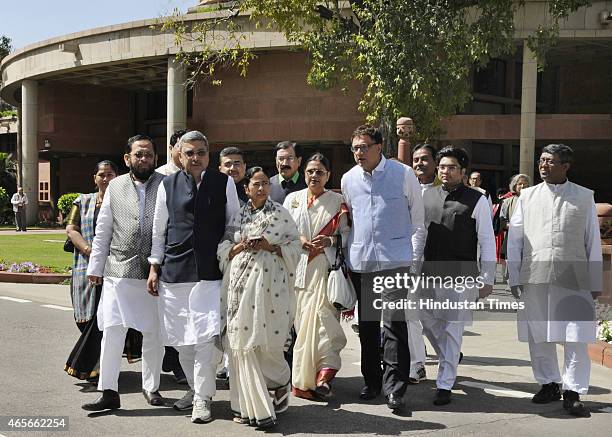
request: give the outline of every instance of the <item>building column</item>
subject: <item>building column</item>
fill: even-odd
[[[187,78],[185,68],[173,57],[169,57],[168,62],[167,91],[167,144],[170,144],[170,138],[177,129],[186,129],[187,109],[187,93],[185,83]],[[167,154],[167,161],[170,162],[171,158],[170,154]]]
[[[536,113],[537,89],[537,61],[534,54],[525,41],[523,47],[522,83],[521,106],[520,139],[520,163],[519,168],[520,173],[527,174],[533,181],[534,165],[535,143]]]
[[[38,214],[38,103],[38,82],[31,80],[24,80],[22,83],[21,126],[22,135],[21,148],[21,161],[22,177],[19,182],[28,198],[29,202],[26,209],[26,217],[27,225],[32,225],[37,222]]]

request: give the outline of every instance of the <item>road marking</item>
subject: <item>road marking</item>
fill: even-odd
[[[0,296],[0,299],[16,302],[21,303],[30,303],[31,301],[29,300],[16,298],[12,297],[4,296]]]
[[[73,311],[73,309],[69,307],[54,305],[40,305],[43,307],[48,308],[61,310],[66,311]]]
[[[488,384],[469,381],[463,381],[458,384],[464,386],[483,389],[485,393],[497,396],[511,397],[518,398],[532,398],[534,394],[525,392],[514,390],[499,386]]]

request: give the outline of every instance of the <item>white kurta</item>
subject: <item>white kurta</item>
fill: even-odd
[[[200,344],[208,341],[215,336],[220,334],[220,300],[221,280],[203,280],[198,282],[176,283],[159,282],[159,298],[157,299],[160,322],[160,329],[162,341],[166,346],[179,346]],[[161,265],[163,261],[167,228],[169,217],[165,187],[162,182],[158,188],[153,226],[152,247],[151,255],[148,260],[152,264]],[[239,208],[239,202],[235,185],[232,179],[228,178],[226,188],[226,225]]]
[[[521,284],[523,293],[521,299],[525,304],[523,310],[519,310],[517,315],[518,323],[518,336],[520,341],[528,342],[530,333],[535,343],[544,342],[594,342],[596,334],[595,310],[591,292],[601,290],[573,290],[550,284]],[[523,206],[520,197],[510,222],[510,228],[508,234],[508,262],[509,284],[513,286],[519,285],[520,268],[523,255],[524,238],[530,238],[524,234],[523,221]],[[593,202],[592,210],[588,212],[587,226],[584,238],[587,257],[589,262],[601,263],[602,259],[601,245],[595,205]],[[562,190],[564,183],[556,186],[548,184],[552,191]]]
[[[135,329],[142,332],[158,332],[157,300],[146,291],[146,280],[140,279],[105,277],[97,313],[98,326],[100,330],[113,326],[122,326]],[[86,275],[104,277],[104,267],[110,250],[110,246],[113,233],[113,214],[110,202],[110,196],[104,196],[97,220],[95,237],[92,244],[92,251]],[[139,200],[140,217],[144,216],[145,197],[146,183],[135,181]]]

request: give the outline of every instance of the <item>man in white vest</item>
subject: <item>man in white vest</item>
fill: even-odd
[[[164,175],[155,171],[157,156],[153,141],[148,136],[138,135],[128,139],[124,161],[130,172],[114,179],[110,182],[99,213],[87,273],[90,283],[101,284],[104,277],[102,293],[97,314],[98,328],[103,331],[98,389],[103,392],[97,400],[83,405],[83,409],[90,411],[110,410],[120,408],[120,400],[118,392],[118,381],[123,347],[128,327],[143,333],[142,352],[142,383],[143,395],[150,405],[161,406],[165,403],[158,391],[163,355],[156,298],[147,293],[147,281],[149,270],[148,256],[151,252],[153,222],[157,192]]]
[[[591,414],[580,400],[580,395],[588,392],[591,365],[588,353],[588,343],[594,342],[596,337],[595,311],[593,297],[602,290],[602,256],[598,222],[592,191],[569,181],[566,176],[572,162],[573,150],[564,144],[550,144],[543,149],[539,161],[539,173],[544,182],[522,190],[509,225],[507,263],[512,294],[523,302],[524,306],[518,313],[518,329],[519,341],[529,342],[532,370],[541,390],[531,399],[535,403],[547,403],[562,399],[559,383],[563,383],[563,407],[572,415],[588,418]],[[564,370],[562,376],[558,368],[556,344],[564,345]]]

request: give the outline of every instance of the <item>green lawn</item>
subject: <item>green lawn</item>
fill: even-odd
[[[19,235],[0,235],[0,260],[11,263],[16,262],[24,262],[29,261],[39,265],[62,270],[72,266],[72,254],[63,251],[63,244],[67,235],[63,232],[61,233],[31,234],[23,233]]]

